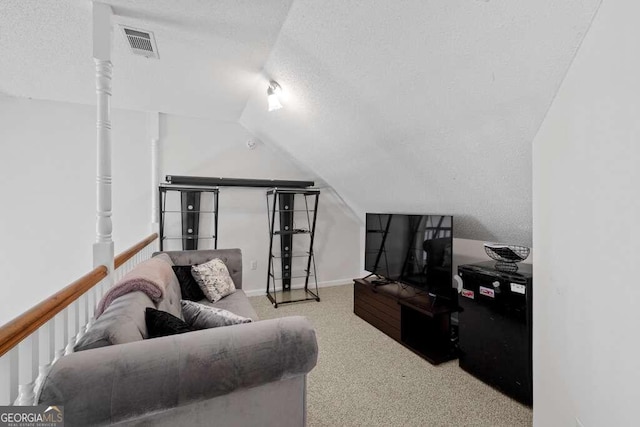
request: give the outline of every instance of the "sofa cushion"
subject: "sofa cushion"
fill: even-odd
[[[199,301],[198,303],[212,307],[224,309],[240,316],[250,318],[255,321],[259,320],[259,317],[250,303],[248,298],[243,290],[237,290],[234,293],[214,303],[211,302],[206,299]]]
[[[205,296],[209,301],[214,302],[218,301],[228,295],[232,294],[236,290],[233,281],[230,276],[227,268],[222,260],[215,258],[203,264],[191,266],[191,271],[194,278],[202,290]]]
[[[197,330],[246,323],[252,322],[252,318],[243,317],[221,308],[213,307],[186,300],[182,301],[183,316],[187,324],[193,329]]]
[[[191,265],[183,266],[173,266],[172,267],[179,282],[181,291],[182,300],[199,301],[205,298],[205,295],[191,273]]]
[[[114,300],[75,345],[74,350],[78,351],[118,344],[140,341],[148,336],[144,313],[146,308],[154,308],[155,306],[151,299],[144,293],[139,291],[129,293]]]
[[[163,283],[164,289],[164,296],[162,300],[156,304],[156,308],[159,310],[168,312],[174,316],[182,319],[182,312],[180,302],[182,300],[182,296],[179,282],[170,265],[166,264],[170,270],[170,274],[167,274],[167,282]]]
[[[145,313],[145,319],[149,338],[154,338],[178,334],[188,332],[192,330],[185,321],[166,312],[154,309],[155,308],[146,308]]]

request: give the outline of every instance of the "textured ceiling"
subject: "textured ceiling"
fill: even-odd
[[[218,0],[214,1],[182,0],[106,0],[114,9],[113,58],[114,67],[113,88],[113,105],[122,108],[154,111],[223,120],[237,120],[243,108],[285,19],[292,0]],[[0,92],[15,96],[90,104],[95,103],[94,68],[91,49],[92,31],[91,2],[86,0],[0,0]],[[132,55],[118,25],[125,24],[154,32],[161,60],[151,60]]]
[[[358,215],[371,211],[450,213],[456,215],[456,236],[531,244],[531,142],[583,37],[600,0],[410,0],[403,1],[225,0],[108,0],[114,9],[114,107],[238,121],[260,138],[284,151],[335,189]],[[91,3],[86,0],[0,0],[0,92],[15,96],[93,104],[94,100],[94,70],[91,55]],[[131,55],[121,33],[119,23],[154,31],[161,60],[157,61]],[[283,110],[266,113],[266,80],[274,77],[284,89]]]
[[[295,0],[265,67],[265,75],[278,81],[284,90],[283,110],[267,113],[264,80],[258,84],[239,121],[264,141],[277,144],[328,182],[360,214],[371,211],[456,214],[455,234],[459,237],[530,244],[532,232],[531,145],[535,134],[588,27],[599,0],[534,1],[518,0],[501,1],[441,0],[392,2],[383,0],[362,2]]]

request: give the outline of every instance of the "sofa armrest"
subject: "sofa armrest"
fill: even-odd
[[[316,365],[318,351],[315,332],[310,322],[303,316],[288,317],[204,330],[73,353],[60,359],[53,367],[45,381],[38,403],[64,405],[65,419],[69,425],[91,425],[118,422],[142,415],[217,397],[238,390],[306,374]]]

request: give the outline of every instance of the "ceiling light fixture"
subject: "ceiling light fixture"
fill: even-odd
[[[279,100],[278,96],[281,92],[281,88],[278,83],[272,80],[269,84],[267,92],[268,100],[268,110],[269,112],[283,108]]]

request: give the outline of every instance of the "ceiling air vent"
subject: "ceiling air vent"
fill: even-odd
[[[128,42],[133,53],[148,58],[159,58],[155,38],[152,32],[136,29],[126,27],[122,27],[123,32]]]

